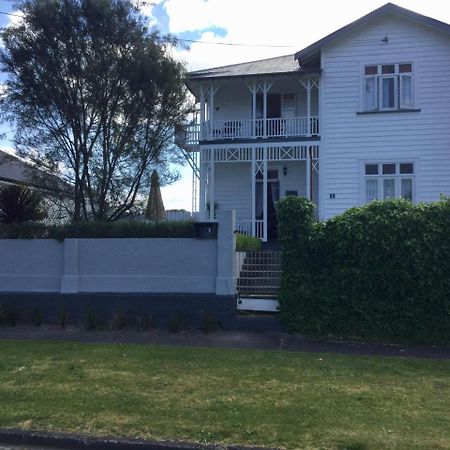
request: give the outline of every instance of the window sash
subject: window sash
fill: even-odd
[[[398,104],[397,100],[398,96],[398,85],[397,80],[399,79],[395,76],[380,76],[379,79],[379,104],[381,110],[387,110],[398,109]]]
[[[378,104],[377,99],[378,95],[377,76],[366,76],[364,81],[365,103],[365,110],[373,110],[377,109]]]
[[[400,108],[405,108],[405,109],[413,107],[413,82],[412,75],[408,74],[403,74],[399,76],[400,88]]]

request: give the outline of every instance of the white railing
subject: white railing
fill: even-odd
[[[260,138],[302,136],[306,137],[319,135],[319,120],[317,116],[311,116],[308,121],[308,117],[276,118],[249,120],[234,120],[208,121],[204,123],[203,132],[203,138],[207,140],[233,139],[242,138]]]
[[[250,120],[232,120],[208,121],[204,122],[202,132],[199,124],[194,124],[188,125],[185,129],[177,131],[176,138],[176,143],[183,148],[196,145],[201,140],[218,140],[235,139],[258,138],[289,137],[304,137],[319,136],[319,119],[317,115],[310,118],[306,117],[276,118]]]
[[[253,221],[251,220],[237,220],[235,226],[237,232],[248,235],[257,237],[264,240],[264,220],[255,220],[255,232],[253,235],[253,225],[252,227]]]

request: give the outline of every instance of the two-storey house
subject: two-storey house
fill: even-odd
[[[441,194],[450,195],[450,25],[389,3],[292,55],[192,72],[187,85],[199,103],[198,121],[188,127],[183,143],[199,179],[198,205],[201,217],[213,221],[216,209],[235,209],[238,230],[267,240],[276,237],[276,201],[288,195],[304,196],[316,202],[318,218],[326,219],[343,212],[348,208],[378,199],[402,197],[415,202],[438,200]]]

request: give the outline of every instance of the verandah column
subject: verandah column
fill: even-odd
[[[205,119],[205,96],[204,87],[202,83],[200,86],[200,139],[204,139],[205,137],[204,125]]]
[[[206,172],[205,152],[208,150],[200,148],[200,185],[199,206],[200,220],[205,221],[205,215],[206,193],[206,178],[207,170]]]
[[[264,146],[263,149],[263,241],[266,242],[268,238],[268,209],[267,200],[268,194],[267,189],[268,191],[267,168],[267,147]]]
[[[306,151],[307,149],[306,160],[306,198],[311,201],[311,146],[307,146]]]
[[[255,154],[256,150],[253,146],[251,150],[252,151],[251,170],[251,185],[252,189],[251,204],[251,209],[252,213],[251,218],[251,230],[252,236],[256,236],[256,204],[255,206],[256,200],[256,176],[255,172],[256,168],[256,161]]]
[[[215,150],[210,148],[209,176],[208,179],[209,209],[209,220],[212,221],[215,219],[215,179],[214,181],[215,175]]]

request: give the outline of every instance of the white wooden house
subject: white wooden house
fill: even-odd
[[[199,180],[199,192],[194,191],[200,213],[206,220],[213,220],[216,209],[235,209],[238,229],[267,240],[276,236],[276,219],[275,202],[287,195],[305,196],[316,202],[319,219],[326,219],[374,199],[403,197],[415,202],[438,200],[441,194],[450,195],[450,25],[389,3],[292,55],[192,72],[187,85],[199,103],[198,120],[189,126],[180,140]]]

